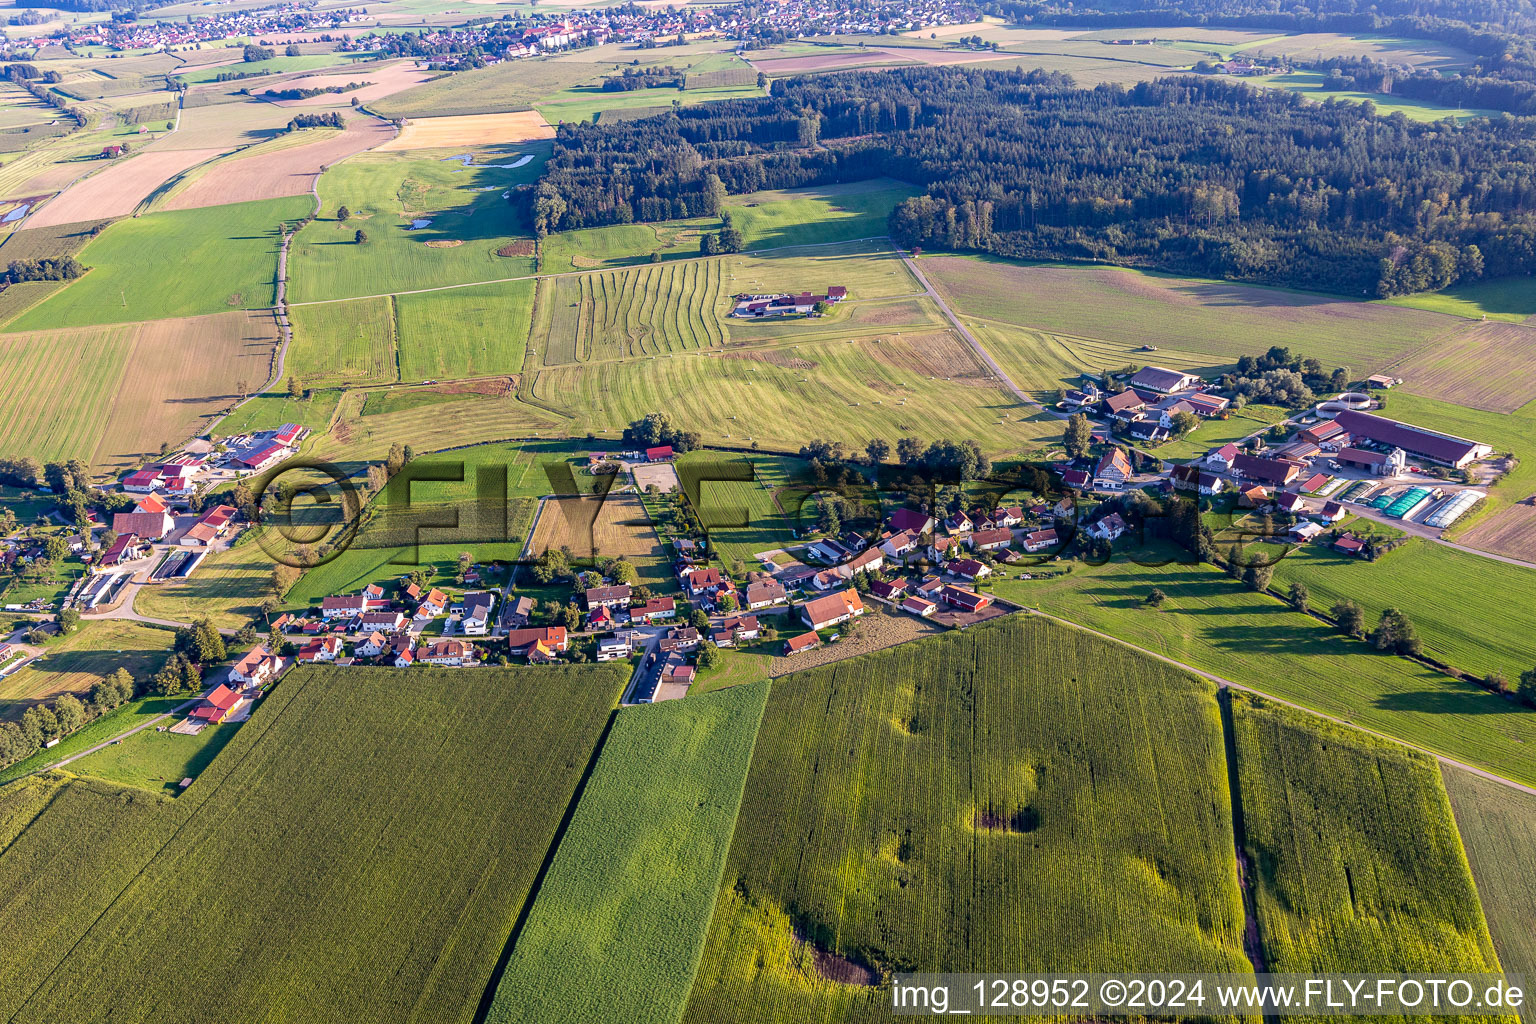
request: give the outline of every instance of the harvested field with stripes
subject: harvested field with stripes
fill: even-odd
[[[722,268],[719,260],[703,260],[540,280],[534,333],[535,345],[542,344],[541,361],[546,366],[687,351],[724,345],[725,337],[716,310],[722,298]]]
[[[1470,324],[1438,342],[1418,350],[1388,368],[1392,376],[1404,379],[1404,390],[1438,400],[1497,413],[1511,413],[1534,399],[1530,382],[1536,375],[1536,328],[1511,323],[1489,322]]]
[[[394,130],[382,121],[353,119],[344,131],[312,143],[249,156],[236,155],[212,166],[194,181],[178,191],[164,204],[163,209],[180,210],[309,193],[323,169],[360,152],[374,148],[393,137]]]
[[[130,214],[162,184],[191,167],[220,154],[221,149],[183,149],[167,151],[154,150],[123,158],[105,169],[71,186],[28,218],[27,228],[43,228],[86,221],[120,217]]]
[[[540,554],[549,549],[569,549],[574,558],[650,557],[662,555],[661,544],[638,497],[633,495],[610,495],[605,497],[571,497],[547,500],[537,522],[531,548],[533,553]]]

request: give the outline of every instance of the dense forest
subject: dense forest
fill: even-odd
[[[542,233],[604,224],[717,215],[725,194],[895,176],[927,193],[904,203],[891,217],[891,233],[903,245],[988,251],[1015,257],[1090,259],[1359,295],[1388,295],[1442,288],[1458,281],[1536,270],[1536,123],[1504,118],[1460,126],[1377,117],[1370,104],[1310,103],[1282,90],[1258,90],[1227,79],[1186,77],[1124,87],[1075,88],[1064,75],[953,68],[901,69],[779,81],[771,97],[680,108],[663,116],[611,125],[561,125],[552,157],[535,191],[535,229]]]

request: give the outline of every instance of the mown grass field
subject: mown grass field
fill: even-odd
[[[527,234],[519,211],[500,196],[508,186],[533,180],[540,164],[536,160],[520,168],[465,165],[444,152],[426,156],[409,152],[363,153],[331,168],[318,179],[323,214],[298,233],[291,247],[290,298],[295,303],[373,295],[501,279],[532,273],[532,257],[498,257],[497,249]],[[488,165],[516,162],[516,154],[531,152],[539,144],[473,149],[475,164]],[[352,215],[344,224],[335,217],[340,206],[347,206]],[[368,241],[360,246],[353,239],[361,228]],[[417,221],[431,221],[412,230]]]
[[[393,443],[408,443],[424,453],[496,439],[538,436],[557,436],[565,432],[569,419],[547,407],[522,401],[514,395],[466,395],[449,401],[410,404],[380,413],[368,413],[365,407],[368,396],[361,392],[347,392],[336,408],[337,423],[330,433],[314,441],[311,451],[317,457],[335,461],[382,460]]]
[[[532,341],[544,366],[686,351],[723,345],[725,333],[716,313],[722,299],[722,268],[720,260],[700,260],[680,264],[540,279]]]
[[[536,103],[536,110],[550,123],[590,121],[611,111],[623,111],[662,105],[669,110],[674,101],[688,105],[720,100],[745,99],[766,95],[756,86],[755,79],[743,84],[706,86],[684,89],[651,89],[605,93],[600,84],[580,84],[569,86]]]
[[[99,718],[62,740],[55,747],[43,750],[0,771],[0,787],[31,773],[42,771],[64,758],[80,752],[168,712],[183,701],[182,697],[170,698],[148,696],[138,698]]]
[[[239,62],[227,65],[206,67],[172,76],[188,84],[196,84],[214,81],[220,73],[266,74],[279,74],[313,70],[352,63],[354,59],[342,54],[309,54],[297,56],[280,55],[268,60],[249,62]],[[358,80],[365,80],[367,68],[357,71]]]
[[[260,617],[260,603],[272,594],[274,561],[253,539],[234,548],[208,554],[190,576],[185,579],[143,587],[135,594],[134,611],[151,617],[186,622],[207,616],[220,628],[238,628]]]
[[[1497,561],[1412,537],[1405,545],[1373,563],[1339,554],[1318,544],[1301,545],[1279,562],[1271,586],[1282,593],[1297,580],[1309,589],[1312,606],[1324,611],[1345,597],[1363,606],[1368,623],[1374,626],[1385,606],[1403,609],[1417,629],[1429,656],[1478,676],[1497,671],[1511,680],[1536,663],[1536,613],[1523,598],[1536,588],[1536,570]]]
[[[1219,712],[1211,685],[1115,646],[1042,621],[1015,617],[774,680],[713,922],[685,1020],[885,1020],[889,996],[880,988],[846,983],[858,970],[834,971],[819,948],[875,970],[1071,970],[1111,962],[1128,969],[1249,970],[1241,945],[1243,913],[1231,857],[1232,835]]]
[[[1504,970],[1510,974],[1523,973],[1528,979],[1536,974],[1536,932],[1529,924],[1536,916],[1536,798],[1446,765],[1441,772],[1468,861],[1472,870],[1491,935]]]
[[[68,769],[76,774],[104,779],[110,782],[175,795],[181,780],[198,776],[240,729],[243,722],[207,726],[196,736],[146,730],[72,763]]]
[[[1346,638],[1314,618],[1297,613],[1276,598],[1254,593],[1210,565],[1134,565],[1123,554],[1098,569],[1075,564],[1071,573],[1050,580],[998,581],[996,593],[1233,681],[1527,783],[1536,783],[1536,717],[1484,690]],[[1163,590],[1168,598],[1162,609],[1147,608],[1144,601],[1154,586]],[[1168,557],[1173,553],[1148,550],[1146,560]]]
[[[389,298],[376,298],[294,307],[289,312],[294,335],[285,359],[285,372],[297,378],[307,387],[391,382],[399,378],[395,325]]]
[[[213,763],[175,802],[113,798],[99,782],[70,787],[109,795],[52,804],[0,858],[1,928],[10,954],[0,969],[0,997],[17,1019],[95,1021],[121,1017],[199,1016],[215,983],[221,1015],[469,1022],[626,677],[622,669],[413,670],[407,687],[393,670],[299,669],[274,690]],[[175,971],[133,970],[148,955],[175,961]],[[240,972],[228,971],[230,948],[243,949]],[[240,863],[241,885],[229,884],[230,864]]]
[[[1210,450],[1229,442],[1237,441],[1287,418],[1289,410],[1267,405],[1249,405],[1230,415],[1228,419],[1201,419],[1199,427],[1190,434],[1151,449],[1161,459],[1171,461],[1186,461],[1201,457]]]
[[[487,1019],[492,1022],[625,1020],[660,1024],[678,1020],[688,1000],[712,914],[768,689],[765,683],[700,698],[620,711],[513,950]]]
[[[496,374],[515,374],[522,370],[532,315],[535,289],[533,281],[516,281],[472,288],[400,296],[395,300],[400,334],[400,374],[405,380],[450,379]]]
[[[1412,121],[1431,122],[1449,119],[1459,122],[1474,118],[1499,116],[1496,110],[1452,106],[1388,94],[1353,91],[1339,91],[1326,88],[1323,73],[1310,71],[1293,71],[1287,74],[1265,76],[1252,79],[1254,84],[1298,93],[1320,104],[1332,98],[1335,102],[1372,103],[1379,117],[1387,117],[1400,112]]]
[[[1153,344],[1157,349],[1130,361],[1178,367],[1177,362],[1163,362],[1168,352],[1204,357],[1208,366],[1227,365],[1243,354],[1261,354],[1273,345],[1289,346],[1293,353],[1320,358],[1328,369],[1342,364],[1360,378],[1392,363],[1424,343],[1458,327],[1440,315],[1370,302],[1358,302],[1293,291],[1115,268],[1039,265],[969,257],[927,256],[920,261],[925,274],[958,313],[1068,337],[1136,346]]]
[[[270,429],[286,423],[299,423],[313,430],[323,430],[329,423],[341,396],[341,391],[323,389],[310,392],[308,396],[297,399],[290,398],[285,390],[264,392],[254,396],[218,423],[215,432],[222,436],[262,429]]]
[[[312,199],[306,195],[221,206],[217,218],[199,210],[157,213],[115,222],[82,250],[78,258],[92,270],[26,312],[10,325],[15,331],[194,316],[238,309],[260,309],[273,305],[279,222],[300,219],[310,211]],[[196,273],[164,273],[170,266],[198,268]]]
[[[371,107],[387,118],[461,115],[508,112],[531,109],[535,104],[567,87],[600,79],[607,69],[585,62],[565,62],[553,59],[539,59],[506,62],[486,68],[452,74],[377,101]]]
[[[1277,972],[1324,972],[1368,969],[1383,972],[1497,972],[1500,968],[1436,762],[1430,757],[1241,693],[1232,695],[1232,716],[1240,806],[1267,969]]]
[[[96,683],[120,667],[125,668],[139,681],[146,682],[167,658],[175,638],[172,632],[125,620],[104,620],[84,623],[73,634],[53,641],[45,647],[46,656],[0,681],[0,718],[15,719],[29,706],[39,700],[66,692],[85,694]]]
[[[775,492],[805,472],[800,460],[770,455],[745,456],[695,451],[679,460],[679,466],[692,468],[694,464],[719,464],[719,470],[702,471],[703,478],[695,478],[692,472],[682,472],[683,484],[713,547],[714,556],[728,569],[738,559],[750,570],[757,567],[753,554],[795,543],[794,532],[800,525],[800,507],[792,495],[776,503]],[[753,479],[733,479],[744,471],[741,466],[750,465]],[[695,489],[689,486],[689,479],[699,479]],[[710,480],[709,475],[719,475],[728,479]],[[807,524],[813,518],[807,510]]]
[[[729,197],[726,202],[735,228],[741,232],[747,250],[839,242],[886,236],[890,210],[916,191],[890,178],[802,189],[766,191]],[[698,255],[700,232],[718,230],[719,218],[701,217],[650,224],[617,225],[556,233],[543,240],[543,269],[547,272],[626,265],[648,259],[653,252],[666,257],[685,257]]]
[[[91,458],[102,436],[104,406],[112,401],[133,349],[137,329],[130,325],[55,331],[41,331],[6,336],[0,347],[0,378],[12,382],[28,381],[27,387],[7,387],[0,394],[0,450],[48,461]]]
[[[1422,293],[1382,300],[1386,304],[1414,308],[1477,320],[1485,316],[1490,320],[1520,324],[1536,314],[1536,289],[1528,277],[1504,277],[1449,287],[1438,292]]]

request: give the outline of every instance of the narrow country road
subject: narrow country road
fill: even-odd
[[[1359,730],[1432,756],[1441,764],[1448,765],[1526,794],[1536,796],[1536,787],[1519,783],[1473,765],[1455,759],[1409,741],[1303,705],[1277,697],[1262,690],[1241,684],[1131,643],[1119,637],[1093,629],[1032,607],[1026,607],[1025,612],[1045,618],[1083,633],[1107,640],[1187,671],[1215,683],[1220,688],[1229,688],[1258,695],[1276,703],[1343,726]]]
[[[1023,403],[1041,412],[1061,418],[1067,418],[1057,410],[1047,408],[1016,385],[969,330],[953,312],[944,298],[932,285],[917,265],[917,261],[907,251],[897,248],[897,252],[901,257],[906,267],[925,290],[924,294],[932,299],[957,333],[965,340],[975,353],[1000,381]]]

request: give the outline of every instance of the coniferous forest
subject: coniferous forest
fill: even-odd
[[[541,233],[615,223],[717,215],[725,195],[895,176],[924,190],[892,213],[890,232],[902,245],[984,251],[1014,257],[1094,260],[1358,295],[1394,295],[1536,269],[1536,125],[1509,118],[1423,125],[1399,115],[1381,119],[1370,104],[1307,102],[1293,94],[1211,77],[1177,77],[1126,87],[1077,88],[1064,74],[933,67],[833,75],[776,82],[771,97],[680,108],[659,117],[600,126],[562,124],[548,168],[535,187],[535,226]]]

